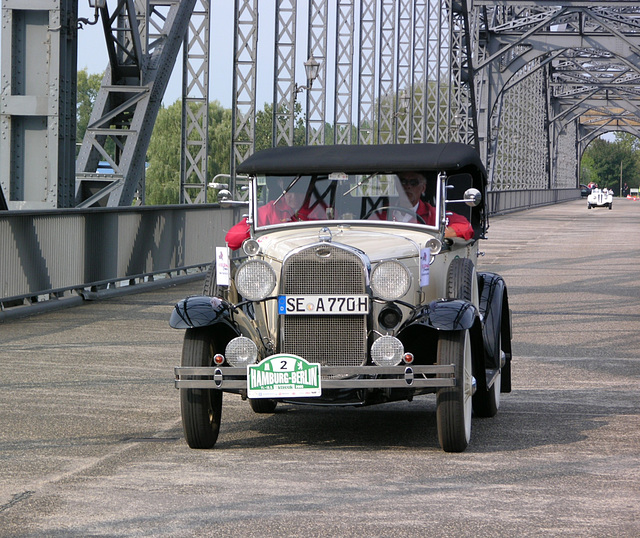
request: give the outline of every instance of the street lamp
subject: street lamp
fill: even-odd
[[[307,82],[307,86],[300,86],[296,83],[294,83],[294,103],[298,93],[302,92],[304,90],[311,90],[313,82],[317,77],[320,64],[315,59],[312,54],[304,64]]]
[[[97,24],[99,17],[99,9],[106,8],[106,0],[88,0],[89,6],[90,8],[94,8],[94,19],[90,20],[87,18],[82,17],[78,18],[77,23],[77,28],[82,29],[84,24],[89,25],[93,25]]]
[[[399,116],[400,114],[404,114],[409,106],[411,101],[411,95],[404,90],[402,90],[399,95],[397,101],[397,112],[392,116],[395,118]]]
[[[621,159],[620,166],[620,172],[619,191],[619,195],[621,199],[622,197],[622,174],[623,162]]]

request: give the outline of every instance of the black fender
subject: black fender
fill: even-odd
[[[244,336],[253,340],[261,351],[263,344],[263,340],[247,314],[241,309],[219,297],[199,296],[190,296],[178,302],[175,306],[169,321],[170,327],[178,329],[188,329],[210,327],[219,349],[224,349],[230,340],[239,336]]]
[[[511,392],[511,317],[509,308],[507,287],[502,277],[494,273],[484,272],[478,272],[479,301],[480,311],[483,318],[483,338],[485,349],[487,368],[499,368],[501,359],[501,351],[498,347],[501,341],[506,361],[502,369],[501,392]]]
[[[218,323],[224,323],[237,329],[236,325],[232,318],[233,305],[218,297],[198,296],[192,296],[184,298],[176,304],[169,320],[169,324],[172,328],[181,329],[201,327],[209,326]]]
[[[479,317],[479,312],[473,304],[460,299],[441,299],[429,303],[423,313],[427,318],[427,324],[437,330],[446,331],[453,331],[468,330],[472,329]]]
[[[476,373],[484,370],[485,357],[483,344],[481,319],[479,311],[473,304],[461,299],[440,299],[418,308],[398,333],[398,337],[403,343],[406,350],[412,352],[417,364],[434,364],[437,353],[438,332],[469,330],[471,341],[474,366],[474,374],[482,383],[485,376]]]

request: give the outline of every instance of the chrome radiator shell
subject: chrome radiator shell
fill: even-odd
[[[360,366],[367,363],[367,315],[281,315],[280,320],[280,351],[297,355],[312,363],[318,363],[324,366]],[[292,252],[283,261],[280,293],[287,295],[312,295],[316,294],[339,295],[362,295],[368,292],[369,263],[366,257],[359,251],[328,243],[319,243]]]

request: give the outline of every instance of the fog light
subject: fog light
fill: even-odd
[[[404,348],[402,344],[397,338],[389,336],[382,336],[373,343],[371,350],[371,356],[374,363],[379,366],[396,366],[402,361],[404,353]]]
[[[227,345],[225,351],[225,355],[228,362],[234,367],[243,367],[256,362],[257,354],[257,346],[253,341],[245,337],[238,337],[231,340]]]

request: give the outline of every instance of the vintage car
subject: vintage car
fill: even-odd
[[[607,207],[611,210],[612,208],[613,196],[611,191],[605,188],[603,189],[594,188],[588,196],[587,199],[587,208],[590,209],[593,207]]]
[[[261,151],[246,159],[236,171],[249,177],[248,215],[227,234],[227,243],[242,249],[229,256],[228,246],[220,246],[205,281],[202,296],[187,297],[174,306],[169,325],[186,330],[181,365],[174,370],[180,395],[184,435],[190,448],[211,448],[218,440],[223,392],[241,395],[256,413],[273,413],[278,403],[366,406],[435,394],[437,432],[440,445],[446,452],[463,452],[470,441],[472,418],[495,416],[500,404],[500,393],[511,391],[511,323],[506,284],[499,275],[478,270],[478,239],[484,239],[488,224],[485,205],[486,171],[476,151],[463,143],[438,144],[282,147]],[[410,202],[409,189],[419,190],[417,206]],[[452,237],[456,223],[468,238]]]

